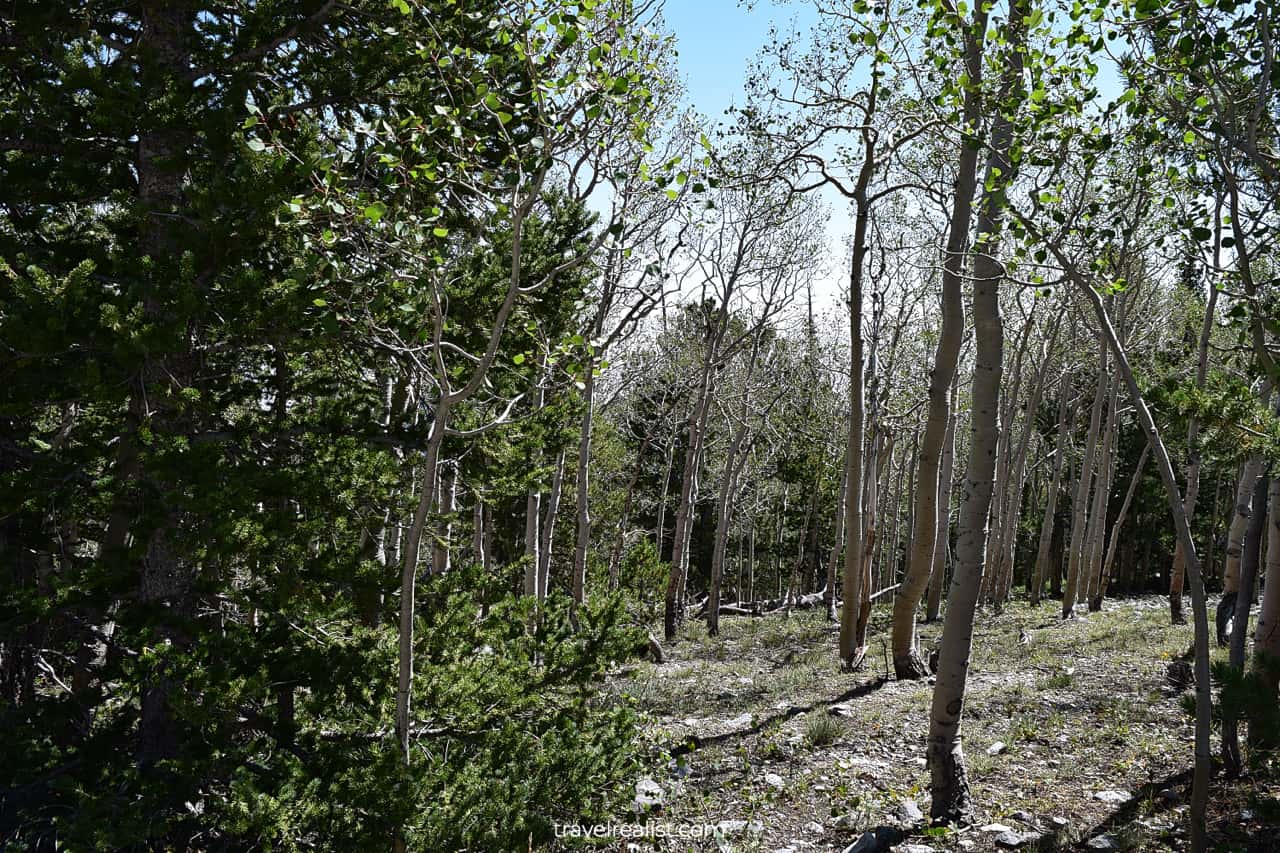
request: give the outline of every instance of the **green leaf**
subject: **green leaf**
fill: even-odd
[[[523,364],[525,360],[525,355],[522,353],[517,353],[513,356],[512,360],[514,364],[519,365]]]
[[[448,236],[449,232],[447,228],[438,226],[433,228],[432,233],[437,237],[443,238]]]
[[[377,223],[385,214],[387,209],[385,204],[380,202],[376,202],[365,207],[363,214],[366,219],[373,223]]]

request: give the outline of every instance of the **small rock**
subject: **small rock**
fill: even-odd
[[[908,844],[895,848],[894,853],[935,853],[935,849],[927,845],[915,844]]]
[[[1166,788],[1159,791],[1158,796],[1166,803],[1171,805],[1180,802],[1182,798],[1182,794],[1174,788]]]
[[[1065,828],[1069,825],[1069,821],[1065,818],[1060,816],[1054,816],[1049,819],[1053,826],[1059,829]]]
[[[725,725],[736,729],[737,728],[749,727],[752,723],[752,715],[748,713],[739,716],[726,721]]]
[[[635,808],[640,811],[647,811],[654,808],[660,808],[664,801],[664,792],[661,786],[654,780],[650,778],[643,778],[636,783],[636,793],[634,799]]]
[[[1017,849],[1022,847],[1026,842],[1020,834],[1012,831],[1005,831],[996,835],[993,840],[997,846],[1006,849]]]
[[[987,748],[986,753],[990,756],[995,756],[1004,752],[1008,748],[1004,742],[997,741]]]
[[[828,713],[835,716],[850,717],[854,717],[855,713],[852,707],[846,704],[833,704],[828,709]]]
[[[737,819],[720,820],[716,825],[716,829],[719,834],[726,836],[733,836],[745,833],[753,835],[757,835],[763,833],[763,825],[756,821],[749,822],[745,820]]]
[[[1087,849],[1096,850],[1121,850],[1119,843],[1113,837],[1106,835],[1100,835],[1087,840],[1084,845]]]
[[[1018,811],[1011,814],[1010,818],[1025,824],[1033,826],[1037,825],[1037,821],[1035,817],[1029,813],[1024,811]]]
[[[867,831],[856,841],[844,849],[843,853],[878,853],[882,850],[874,832]]]
[[[895,812],[895,816],[903,825],[913,826],[924,821],[924,815],[917,803],[913,800],[906,800],[899,804]]]
[[[904,838],[903,833],[895,828],[882,826],[863,833],[854,844],[850,845],[844,849],[843,853],[887,853]]]
[[[980,831],[990,833],[997,833],[1012,832],[1011,828],[1003,824],[997,823],[993,823],[980,827]]]
[[[764,776],[764,783],[775,790],[781,790],[785,787],[785,782],[781,776],[775,773],[769,773]]]
[[[1121,804],[1129,802],[1133,796],[1126,792],[1115,790],[1105,790],[1097,792],[1093,795],[1093,799],[1110,804]]]
[[[816,821],[812,821],[805,825],[806,830],[812,833],[821,835],[824,831],[824,828],[822,824]]]

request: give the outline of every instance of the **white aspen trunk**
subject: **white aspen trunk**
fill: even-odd
[[[935,531],[935,542],[925,621],[933,622],[939,619],[947,559],[950,521],[950,509],[954,464],[954,446],[958,415],[953,406],[949,417],[943,449],[939,480],[938,518]],[[953,381],[952,400],[956,395],[957,381]]]
[[[679,539],[683,555],[677,599],[680,604],[677,610],[678,624],[682,624],[685,614],[686,589],[688,574],[688,564],[692,533],[694,524],[693,514],[696,508],[697,495],[701,485],[701,469],[705,445],[700,445],[695,461],[694,503],[690,505],[688,522],[684,528],[683,536]]]
[[[1095,578],[1100,567],[1101,555],[1100,542],[1105,525],[1110,494],[1110,470],[1113,444],[1117,432],[1116,423],[1118,388],[1117,380],[1113,376],[1108,393],[1107,416],[1102,432],[1102,445],[1096,459],[1096,476],[1084,545],[1084,551],[1080,559],[1077,588],[1076,604],[1086,604],[1089,600]]]
[[[843,601],[841,611],[837,653],[846,666],[854,665],[860,652],[857,631],[860,599],[863,593],[863,456],[864,422],[862,309],[863,291],[862,284],[867,224],[869,210],[864,191],[855,204],[855,232],[850,274],[849,328],[850,332],[850,410],[846,449],[847,467],[844,498],[846,539],[842,577]],[[871,167],[864,164],[864,172]]]
[[[1069,374],[1065,371],[1060,381],[1059,392],[1058,425],[1053,472],[1040,532],[1036,561],[1034,566],[1030,602],[1032,607],[1038,606],[1046,579],[1045,574],[1049,567],[1049,556],[1063,471],[1072,411],[1068,401],[1070,387]]]
[[[431,552],[430,573],[437,574],[448,572],[451,566],[452,514],[456,509],[456,466],[450,462],[439,465],[438,502],[441,512],[445,517],[444,523],[432,541]]]
[[[888,541],[887,558],[883,564],[875,591],[893,584],[896,575],[901,531],[904,482],[910,459],[907,446],[903,443],[901,457],[894,478],[894,487],[891,499],[893,522],[892,531]]]
[[[1077,597],[1087,522],[1087,508],[1091,492],[1094,465],[1103,404],[1108,385],[1106,368],[1107,352],[1103,347],[1100,357],[1097,383],[1083,455],[1078,472],[1078,477],[1072,507],[1072,519],[1066,581],[1063,588],[1062,607],[1062,619],[1071,618]]]
[[[739,469],[739,457],[748,429],[745,418],[749,404],[744,394],[743,421],[735,432],[728,450],[717,501],[717,522],[714,537],[713,553],[707,610],[708,635],[719,636],[719,614],[724,562],[732,511],[733,496],[736,492]]]
[[[1263,594],[1255,636],[1254,654],[1256,671],[1261,674],[1273,700],[1277,692],[1277,677],[1280,673],[1280,477],[1273,477],[1270,482],[1265,575]]]
[[[487,548],[485,514],[485,507],[482,497],[477,492],[472,512],[472,522],[473,526],[472,539],[473,560],[484,569],[487,576],[489,565],[489,553]]]
[[[1201,459],[1199,444],[1199,419],[1193,412],[1188,419],[1185,508],[1189,521],[1194,519],[1198,494]],[[1195,388],[1199,392],[1206,386],[1210,340],[1216,314],[1217,286],[1208,287],[1208,296],[1198,346]],[[1185,567],[1185,556],[1180,541],[1175,546],[1174,558],[1170,576],[1169,597],[1171,623],[1176,625],[1185,623],[1182,601]]]
[[[558,453],[552,481],[551,489],[546,501],[544,515],[541,522],[540,539],[538,551],[538,582],[541,601],[548,595],[553,540],[555,525],[562,493],[566,458],[566,451],[563,447]]]
[[[526,500],[526,513],[524,537],[525,576],[524,593],[541,601],[545,598],[547,590],[542,584],[541,524],[542,508],[542,489],[536,485],[529,489]],[[544,352],[541,358],[538,385],[533,402],[533,411],[541,411],[545,402],[545,384],[547,380],[548,353]],[[541,460],[541,450],[535,454],[535,468]]]
[[[677,507],[669,581],[665,600],[664,621],[665,638],[669,641],[674,639],[684,616],[683,594],[687,575],[688,546],[692,528],[694,504],[697,498],[699,458],[709,405],[712,360],[709,343],[701,370],[701,376],[693,410],[689,422],[689,437],[681,483],[681,491]]]
[[[524,585],[524,594],[540,600],[545,596],[545,590],[540,587],[540,538],[541,494],[535,490],[529,490],[526,500],[524,541],[525,576]]]
[[[1025,10],[1022,2],[1012,2],[1006,29],[1009,52],[997,95],[1000,110],[993,123],[987,158],[985,188],[978,213],[974,247],[972,298],[976,350],[970,396],[971,402],[969,456],[959,514],[955,568],[948,598],[931,707],[927,749],[931,796],[930,815],[935,822],[968,821],[971,805],[961,737],[961,722],[972,642],[973,624],[986,560],[987,530],[999,442],[999,410],[1003,360],[1003,329],[998,295],[1004,270],[997,258],[1003,214],[1003,188],[1013,181],[1016,171],[1008,156],[1013,136],[1012,118],[1004,103],[1021,91]],[[964,33],[966,73],[971,77],[965,96],[966,113],[979,110],[987,11],[981,5],[974,9],[972,27]],[[962,184],[957,181],[957,208]],[[972,146],[964,146],[962,158]],[[976,114],[970,118],[977,127]]]
[[[446,398],[438,402],[426,444],[425,457],[421,478],[422,488],[403,552],[400,597],[396,723],[396,733],[402,760],[407,764],[409,760],[411,700],[413,671],[413,649],[416,582],[420,544],[429,518],[435,507],[435,485],[437,478],[440,451],[451,414],[451,402]]]
[[[1266,526],[1264,517],[1270,481],[1265,471],[1257,480],[1252,498],[1253,511],[1244,543],[1244,550],[1239,577],[1238,600],[1233,616],[1233,625],[1229,640],[1229,664],[1232,669],[1243,675],[1248,623],[1261,552],[1261,545]],[[1222,727],[1223,760],[1225,767],[1225,775],[1229,778],[1238,777],[1243,768],[1238,737],[1239,718],[1228,708],[1224,708]]]
[[[991,603],[1000,613],[999,590],[1002,580],[1001,558],[1004,552],[1004,526],[1005,508],[1009,487],[1009,472],[1013,457],[1012,445],[1017,408],[1021,393],[1025,356],[1035,318],[1032,313],[1025,320],[1019,336],[1011,373],[1012,383],[1003,396],[1000,422],[1006,426],[1001,432],[997,449],[996,468],[991,510],[992,514],[989,551],[992,557],[992,566],[984,573],[983,588],[979,601]]]
[[[849,472],[848,456],[846,452],[838,494],[833,539],[826,570],[826,586],[824,598],[828,621],[834,621],[838,618],[836,606],[836,585],[837,569],[843,546],[845,515],[845,502]]]
[[[1035,433],[1035,422],[1046,384],[1048,371],[1053,359],[1053,352],[1060,326],[1060,314],[1054,321],[1052,330],[1040,353],[1040,359],[1033,382],[1013,460],[1009,483],[1005,489],[1005,505],[1001,541],[1002,549],[998,557],[997,572],[1000,582],[996,590],[995,604],[998,611],[1007,599],[1011,589],[1015,566],[1018,526],[1020,522],[1031,438]],[[1011,427],[1016,419],[1011,411],[1006,423]]]
[[[838,639],[838,653],[846,668],[856,666],[863,654],[859,628],[862,598],[868,594],[864,581],[863,504],[864,396],[863,284],[868,228],[871,214],[870,185],[875,172],[877,135],[867,126],[862,131],[863,160],[851,198],[854,208],[854,226],[849,269],[850,396],[849,427],[847,437],[847,472],[844,497],[846,542],[842,576],[843,598]],[[865,105],[865,116],[875,115],[879,93],[879,76],[873,71]]]
[[[669,483],[674,460],[675,440],[674,435],[668,443],[665,455],[665,463],[654,535],[657,554],[661,558],[665,541],[666,514],[669,496]]]
[[[1101,602],[1105,597],[1111,576],[1112,566],[1117,553],[1119,538],[1137,487],[1141,480],[1150,451],[1149,445],[1143,449],[1112,530],[1105,558],[1103,563],[1100,582],[1090,604],[1090,610],[1097,611],[1101,609]]]
[[[1246,459],[1237,482],[1234,513],[1229,527],[1225,551],[1225,560],[1223,576],[1223,597],[1234,596],[1238,589],[1243,540],[1252,512],[1252,496],[1254,487],[1263,467],[1263,458],[1261,453],[1254,453]]]
[[[576,607],[584,603],[588,552],[592,530],[589,502],[590,461],[594,408],[594,359],[589,359],[582,392],[584,409],[582,418],[575,476],[576,498],[576,531],[572,573],[572,596]]]
[[[854,662],[858,662],[865,651],[869,620],[878,527],[876,507],[881,486],[880,468],[884,467],[886,472],[884,483],[886,493],[888,482],[888,463],[894,446],[883,434],[873,432],[867,454],[863,515],[864,519],[863,542],[863,552],[860,570],[861,578],[856,605],[857,613],[854,629],[854,636],[856,640]],[[869,422],[875,424],[874,415]]]
[[[964,334],[963,274],[972,214],[972,203],[977,181],[978,147],[961,147],[957,167],[954,195],[942,270],[942,321],[929,388],[929,402],[919,472],[921,487],[917,494],[911,551],[902,587],[898,591],[894,603],[892,641],[895,672],[898,678],[924,678],[929,671],[916,648],[915,614],[934,566],[933,551],[937,541],[939,472],[941,448],[952,404],[950,392]],[[981,118],[981,97],[975,90],[965,93],[963,124],[976,130]],[[975,41],[966,48],[965,67],[972,86],[981,78],[981,44]],[[988,12],[978,9],[973,25],[984,30]]]
[[[782,598],[782,567],[781,556],[784,533],[785,517],[789,492],[789,486],[784,486],[781,504],[776,517],[775,531],[773,552],[776,587],[776,597]]]
[[[1226,647],[1229,637],[1228,628],[1238,603],[1239,578],[1244,539],[1252,512],[1252,498],[1254,487],[1263,469],[1263,458],[1261,453],[1254,453],[1247,458],[1241,467],[1236,486],[1234,510],[1227,534],[1223,575],[1223,592],[1217,606],[1215,615],[1217,645]]]

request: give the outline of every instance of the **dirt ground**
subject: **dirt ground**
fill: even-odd
[[[630,698],[645,713],[651,765],[637,785],[649,822],[717,827],[714,837],[600,842],[612,849],[796,852],[843,850],[879,827],[879,843],[865,848],[908,852],[1019,849],[1187,850],[1186,820],[1193,733],[1179,690],[1166,679],[1169,663],[1189,650],[1191,626],[1170,626],[1164,598],[1106,601],[1103,610],[1062,623],[1054,601],[1033,610],[1018,601],[999,616],[982,612],[978,618],[962,733],[976,814],[975,825],[961,830],[927,828],[928,778],[924,756],[931,682],[895,682],[889,666],[887,608],[878,608],[863,671],[842,674],[834,652],[836,629],[820,611],[722,619],[722,637],[709,639],[700,623],[689,624],[679,642],[668,645],[666,663],[630,665],[611,677],[607,689]],[[1212,828],[1215,846],[1222,850],[1280,850],[1280,790],[1246,778],[1232,785],[1216,780]],[[941,625],[920,625],[922,646],[935,644]],[[633,812],[617,815],[618,822],[646,820]]]

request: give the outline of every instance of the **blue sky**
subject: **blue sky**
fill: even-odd
[[[741,103],[743,86],[749,65],[768,41],[770,24],[776,21],[781,28],[788,28],[792,20],[812,20],[813,14],[808,4],[777,4],[758,1],[752,9],[734,0],[667,0],[663,15],[678,41],[679,67],[687,89],[687,100],[701,113],[714,121],[720,121],[724,110],[732,103]]]

